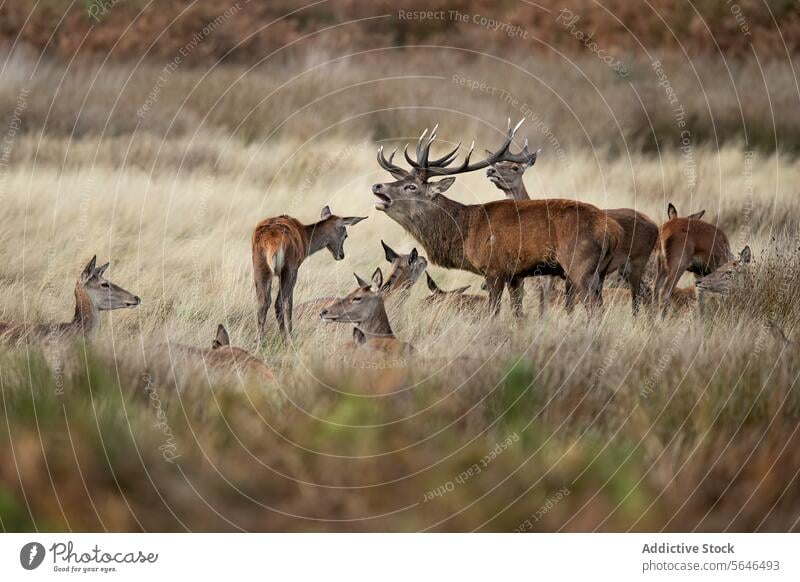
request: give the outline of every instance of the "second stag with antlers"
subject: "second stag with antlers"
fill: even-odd
[[[443,195],[456,180],[453,176],[487,167],[510,156],[508,149],[521,122],[512,129],[510,123],[504,141],[494,154],[479,162],[469,163],[474,144],[460,165],[450,167],[458,154],[459,146],[438,159],[430,159],[430,149],[436,137],[436,127],[428,136],[427,129],[417,142],[416,161],[410,157],[406,147],[405,157],[412,170],[406,170],[393,163],[394,152],[387,161],[380,148],[377,157],[379,164],[395,178],[394,182],[373,184],[372,191],[377,198],[376,207],[402,226],[421,243],[432,263],[442,267],[466,270],[484,276],[489,293],[489,308],[497,315],[503,289],[508,285],[514,314],[521,315],[524,278],[537,275],[564,275],[570,283],[565,303],[569,309],[576,298],[587,304],[602,297],[596,292],[623,235],[621,227],[594,205],[570,200],[503,200],[482,204],[463,204]],[[435,182],[430,180],[439,176],[445,178]]]

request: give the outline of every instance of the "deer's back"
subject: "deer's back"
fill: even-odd
[[[639,256],[648,257],[655,247],[659,234],[659,229],[655,222],[645,215],[632,209],[621,208],[623,209],[611,209],[607,211],[609,217],[613,219],[621,226],[623,233],[619,249],[632,256]]]
[[[714,225],[697,219],[681,218],[675,218],[663,223],[659,230],[660,247],[659,251],[669,261],[677,258],[671,255],[688,253],[690,261],[689,271],[701,275],[705,275],[713,271],[732,258],[729,242],[723,231]]]
[[[271,257],[280,251],[284,263],[299,264],[305,256],[308,243],[303,223],[286,215],[263,220],[254,229],[252,241],[253,253]]]

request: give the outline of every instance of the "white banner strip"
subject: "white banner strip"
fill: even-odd
[[[437,580],[545,579],[552,576],[564,581],[581,578],[624,580],[800,580],[799,536],[790,534],[330,534],[5,534],[0,536],[0,580],[23,580],[103,578],[117,580],[163,580],[170,576],[201,575],[203,580],[223,577],[232,581],[255,574],[273,580],[382,581]]]

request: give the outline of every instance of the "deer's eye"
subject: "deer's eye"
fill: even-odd
[[[110,288],[110,284],[107,282],[103,282],[102,284],[101,282],[101,287],[106,288]]]
[[[414,184],[408,184],[410,185],[406,185],[405,188],[407,190],[413,191],[417,190],[417,186]]]
[[[512,168],[515,172],[519,171],[519,166],[515,165]]]
[[[351,301],[354,303],[357,303],[362,301],[362,298],[360,297],[353,297]]]

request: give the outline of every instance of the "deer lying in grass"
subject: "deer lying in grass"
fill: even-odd
[[[219,323],[215,338],[210,349],[205,349],[182,346],[176,346],[188,355],[202,359],[208,366],[221,370],[231,371],[247,375],[253,375],[269,381],[274,379],[273,374],[264,362],[243,349],[231,346],[228,333],[223,325]]]
[[[386,259],[391,265],[391,272],[379,290],[385,299],[391,299],[397,303],[405,301],[411,289],[428,266],[427,259],[417,253],[417,249],[413,248],[410,253],[406,254],[397,253],[382,240],[381,242]],[[315,299],[299,304],[296,309],[298,316],[302,317],[312,313],[316,316],[323,309],[335,301],[337,297],[329,296]]]
[[[425,303],[429,305],[442,305],[451,306],[459,310],[473,312],[485,309],[488,302],[488,296],[484,295],[468,294],[464,293],[470,286],[464,286],[453,290],[447,291],[440,289],[432,277],[426,272],[427,284],[430,293],[425,299]]]
[[[629,284],[632,310],[636,314],[644,295],[643,280],[649,259],[658,239],[659,230],[657,225],[645,215],[632,209],[606,209],[607,215],[618,223],[622,229],[623,235],[616,249],[607,273],[618,271],[624,280]],[[534,165],[540,150],[530,154],[527,139],[522,150],[519,154],[508,153],[503,160],[495,163],[487,170],[487,177],[497,188],[503,191],[508,199],[517,200],[530,200],[523,178],[525,171]],[[547,304],[550,293],[550,285],[543,292],[542,305]]]
[[[415,351],[413,346],[396,338],[389,322],[385,309],[383,296],[379,292],[383,284],[382,271],[378,268],[373,274],[372,283],[367,282],[355,275],[358,285],[356,289],[344,297],[337,300],[320,312],[320,317],[327,322],[350,323],[357,325],[352,332],[355,345],[369,348],[390,355],[413,355]]]
[[[272,278],[279,277],[279,289],[275,304],[276,317],[282,337],[286,339],[292,330],[293,293],[300,265],[309,256],[326,247],[336,261],[344,259],[344,242],[347,237],[347,227],[357,224],[367,217],[341,217],[333,215],[329,207],[325,206],[320,213],[320,221],[306,225],[291,217],[284,215],[263,220],[255,227],[252,238],[252,255],[257,301],[257,314],[259,338],[263,336],[268,311],[271,304]]]
[[[98,328],[101,311],[131,308],[141,305],[141,299],[128,291],[107,280],[103,276],[110,263],[96,267],[96,256],[93,256],[81,273],[76,283],[74,291],[75,301],[75,309],[73,318],[70,322],[32,325],[7,323],[0,323],[0,340],[4,343],[21,343],[31,341],[66,339],[77,336],[90,334]]]
[[[454,175],[481,169],[507,158],[509,146],[520,124],[512,130],[509,123],[506,139],[494,155],[474,164],[469,163],[473,147],[459,166],[451,167],[460,146],[438,159],[430,159],[431,146],[436,137],[436,127],[426,139],[427,129],[417,142],[416,161],[405,152],[405,157],[412,169],[408,171],[392,163],[394,153],[386,160],[380,147],[377,162],[395,178],[395,182],[373,184],[372,191],[377,198],[376,207],[402,226],[422,244],[430,260],[438,266],[465,270],[484,276],[489,293],[488,307],[495,315],[499,312],[501,292],[508,284],[514,315],[521,315],[524,278],[538,275],[564,275],[572,284],[566,300],[567,308],[571,307],[576,296],[588,306],[603,298],[597,293],[600,275],[607,269],[622,236],[622,228],[597,208],[588,204],[567,200],[497,201],[486,204],[465,205],[444,196],[455,180]],[[429,182],[435,176],[448,176],[437,182]]]
[[[705,210],[685,217],[678,217],[677,210],[671,202],[668,206],[668,219],[659,229],[659,236],[656,249],[657,257],[657,274],[654,289],[655,296],[662,314],[666,313],[672,293],[684,272],[688,271],[694,274],[697,280],[710,274],[726,263],[734,259],[727,237],[722,230],[711,224],[701,220]]]

